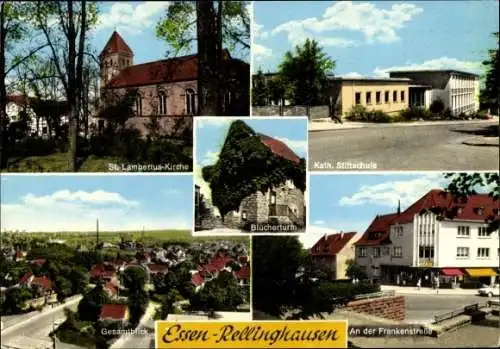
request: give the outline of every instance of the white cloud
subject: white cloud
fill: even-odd
[[[135,201],[125,199],[118,193],[112,193],[103,191],[87,192],[82,191],[74,192],[63,190],[44,196],[36,196],[32,194],[25,195],[20,203],[12,204],[1,204],[1,211],[2,231],[54,232],[61,231],[94,231],[96,219],[99,219],[100,229],[104,231],[133,230],[142,230],[143,226],[146,230],[161,229],[192,229],[192,221],[174,213],[168,216],[153,216],[142,210],[137,209],[140,205]]]
[[[262,45],[254,43],[252,46],[252,52],[253,56],[256,61],[260,61],[270,57],[272,56],[272,49],[266,47]]]
[[[440,189],[443,185],[445,181],[440,174],[428,174],[410,180],[388,181],[371,186],[367,185],[362,186],[359,190],[350,196],[345,196],[340,199],[339,204],[343,206],[354,206],[367,204],[389,206],[396,209],[399,200],[401,200],[401,205],[403,209],[414,203],[430,190],[435,189]]]
[[[108,12],[103,13],[99,15],[99,22],[97,28],[97,30],[108,28],[116,28],[118,31],[125,32],[129,35],[137,34],[144,29],[152,27],[155,23],[155,22],[152,18],[169,7],[170,3],[165,1],[155,2],[151,1],[147,1],[138,4],[134,4],[118,2],[114,3],[110,8]]]
[[[287,138],[281,137],[274,137],[278,140],[284,143],[290,147],[290,148],[296,152],[307,153],[308,146],[307,145],[307,140],[292,140]]]
[[[350,73],[340,75],[337,77],[350,78],[358,78],[362,77],[362,74],[355,72],[348,72]]]
[[[252,33],[254,41],[257,38],[264,39],[268,38],[268,32],[263,30],[264,28],[264,26],[259,24],[254,21],[252,25]]]
[[[126,200],[121,194],[117,193],[108,192],[100,190],[92,192],[79,191],[71,192],[68,190],[60,190],[50,195],[44,196],[36,196],[32,194],[28,194],[22,198],[25,204],[29,205],[44,206],[48,206],[57,203],[83,203],[96,205],[103,204],[114,204],[128,206],[137,206],[139,202]]]
[[[321,38],[320,37],[319,42],[321,46],[329,46],[342,48],[349,47],[358,46],[359,42],[352,40],[342,38],[334,37],[328,37],[326,38]]]
[[[208,150],[205,154],[203,159],[201,161],[201,165],[203,166],[212,165],[216,163],[219,157],[220,151],[214,151]]]
[[[195,121],[196,123],[196,127],[197,129],[201,129],[207,127],[212,127],[229,126],[231,121],[225,118],[217,117],[209,117],[207,118],[200,118]]]
[[[308,37],[314,37],[319,41],[326,40],[332,36],[325,33],[337,30],[346,30],[354,32],[359,32],[363,34],[366,42],[371,43],[375,42],[386,43],[391,43],[400,40],[397,34],[397,30],[402,29],[407,22],[411,21],[414,16],[424,11],[415,5],[407,3],[395,4],[388,10],[379,8],[373,3],[363,3],[347,1],[343,1],[335,3],[327,9],[321,18],[313,17],[300,20],[293,20],[282,24],[273,29],[272,33],[275,34],[283,32],[287,33],[289,41],[294,44],[298,44],[304,41]],[[338,38],[331,42],[339,43]],[[322,34],[327,35],[324,37],[318,36],[318,34]],[[342,43],[345,45],[349,41]]]
[[[449,69],[466,71],[474,73],[481,74],[485,71],[480,61],[462,61],[455,58],[450,58],[445,56],[445,57],[438,58],[425,61],[422,63],[415,63],[407,62],[409,63],[404,65],[398,66],[394,66],[386,68],[377,68],[373,71],[376,76],[388,77],[390,71],[394,71],[419,70],[430,70]]]

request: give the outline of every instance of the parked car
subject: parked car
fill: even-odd
[[[483,296],[500,296],[500,284],[496,284],[492,286],[485,286],[478,290],[478,295]]]

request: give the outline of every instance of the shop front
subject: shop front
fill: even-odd
[[[441,272],[441,277],[443,280],[443,284],[450,284],[452,289],[453,288],[458,288],[460,283],[464,280],[464,272],[459,268],[443,268],[439,271]]]
[[[439,275],[439,270],[431,267],[413,267],[403,266],[381,265],[381,279],[383,283],[401,286],[416,286],[419,279],[421,280],[421,287],[432,287],[436,276]]]
[[[481,283],[487,285],[492,285],[497,282],[498,270],[491,268],[465,268],[466,275],[465,282],[474,282]]]

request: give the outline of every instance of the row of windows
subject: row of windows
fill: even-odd
[[[386,256],[390,254],[390,247],[383,247],[381,250],[381,247],[374,247],[373,250],[373,254],[370,256],[376,258],[382,256]],[[402,247],[396,246],[392,248],[392,256],[395,257],[402,257]],[[358,253],[359,257],[367,257],[367,248],[363,247],[360,247]]]
[[[375,91],[375,104],[382,104],[382,91]],[[365,104],[370,105],[372,104],[372,92],[365,92]],[[391,103],[390,97],[391,97],[390,91],[384,91],[384,103],[386,104]],[[361,100],[362,100],[361,92],[355,92],[355,104],[358,105],[362,104]],[[398,91],[392,91],[392,103],[398,103]],[[404,103],[405,101],[405,91],[399,91],[399,98],[400,98],[399,102]]]
[[[470,256],[470,248],[468,247],[457,247],[456,256],[456,257],[461,258],[469,258]],[[477,247],[477,252],[476,257],[479,258],[490,258],[490,248],[480,247],[478,249]],[[499,255],[500,253],[500,248],[499,250]]]
[[[452,88],[451,91],[452,94],[457,93],[473,93],[475,90],[475,88]]]
[[[195,92],[191,89],[187,89],[185,92],[185,113],[188,115],[196,115],[196,96]],[[167,115],[167,98],[168,96],[164,93],[160,93],[157,98],[158,98],[157,113],[160,115]],[[143,106],[142,103],[143,98],[139,95],[136,99],[135,104],[137,115],[142,115]]]
[[[470,237],[471,235],[471,231],[470,226],[458,226],[457,229],[457,235],[460,237]],[[491,233],[489,233],[487,228],[488,227],[484,226],[482,227],[478,227],[478,231],[477,236],[480,237],[491,237]]]

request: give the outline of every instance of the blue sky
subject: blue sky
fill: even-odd
[[[98,2],[100,18],[98,26],[92,38],[92,43],[96,50],[100,53],[114,30],[116,29],[135,54],[134,59],[134,64],[138,64],[166,58],[168,47],[165,41],[161,40],[156,37],[156,26],[160,19],[165,16],[168,10],[169,2],[165,1],[130,2],[126,1]],[[250,59],[248,51],[237,49],[233,53],[236,57],[244,59],[248,61]],[[193,45],[193,52],[195,52],[195,45]],[[193,28],[195,34],[195,25]]]
[[[310,175],[309,185],[310,189],[309,204],[309,230],[301,239],[305,246],[309,247],[317,241],[324,234],[342,231],[346,232],[355,231],[362,235],[376,215],[397,212],[398,200],[401,200],[401,209],[404,210],[432,189],[445,188],[447,181],[441,173],[401,174],[386,173],[388,174],[364,174]]]
[[[193,181],[191,176],[181,175],[172,176],[168,175],[115,175],[111,176],[87,175],[35,175],[1,175],[1,214],[2,230],[51,231],[87,231],[95,229],[95,221],[98,217],[102,231],[137,230],[172,229],[192,229],[193,215]]]
[[[210,200],[210,193],[207,184],[202,180],[201,173],[201,168],[206,165],[213,164],[217,161],[219,153],[226,137],[230,124],[235,119],[221,118],[197,118],[195,121],[195,130],[196,134],[195,141],[195,182],[200,185],[201,190],[206,197]],[[254,131],[265,134],[272,137],[280,140],[287,144],[298,156],[305,158],[307,154],[307,118],[301,118],[259,119],[255,118],[249,119],[244,120]]]
[[[276,70],[285,52],[291,49],[308,38],[313,38],[322,43],[325,52],[336,61],[335,75],[360,76],[385,76],[389,70],[396,68],[407,69],[459,69],[482,74],[481,62],[487,57],[487,50],[494,47],[496,43],[491,34],[499,29],[498,17],[499,5],[496,0],[483,0],[481,1],[410,1],[392,2],[388,1],[356,2],[344,1],[254,2],[253,51],[253,67],[256,71],[260,66],[264,72]]]

